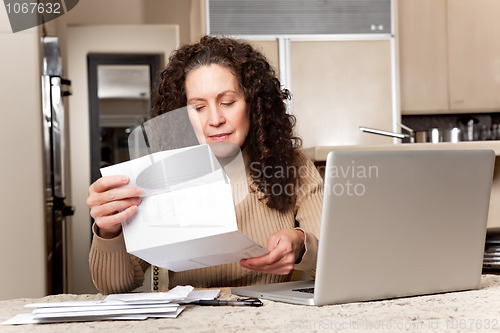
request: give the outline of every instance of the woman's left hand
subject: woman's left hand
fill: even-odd
[[[305,249],[305,235],[301,230],[293,229],[284,229],[286,230],[281,230],[269,237],[267,247],[270,251],[269,253],[263,256],[240,260],[240,266],[259,272],[286,275],[291,272],[298,258],[301,258]]]

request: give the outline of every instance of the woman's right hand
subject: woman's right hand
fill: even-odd
[[[90,209],[90,214],[94,219],[98,229],[99,236],[103,238],[113,238],[119,235],[121,231],[121,222],[128,218],[137,211],[137,207],[141,201],[139,196],[143,193],[139,187],[120,187],[129,183],[129,178],[126,176],[107,176],[97,179],[89,188],[89,195],[87,199],[87,204]]]

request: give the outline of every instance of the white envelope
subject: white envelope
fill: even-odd
[[[126,175],[130,177],[130,183],[126,186],[140,186],[143,190],[142,201],[136,214],[122,223],[127,251],[153,265],[175,271],[180,271],[236,262],[244,258],[257,257],[268,253],[267,249],[254,242],[238,231],[230,183],[229,179],[213,154],[209,146],[205,144],[184,148],[159,152],[101,169],[102,176],[117,175]]]

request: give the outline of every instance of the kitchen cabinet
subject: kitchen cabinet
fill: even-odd
[[[464,112],[480,110],[485,111],[500,111],[500,22],[499,18],[500,10],[500,0],[448,0],[448,43],[449,65],[449,96],[450,110]]]
[[[400,89],[402,114],[457,113],[486,112],[500,111],[500,20],[496,19],[500,11],[500,1],[494,0],[405,0],[398,3],[399,33],[398,37],[400,61]]]
[[[393,65],[392,61],[393,41],[390,36],[386,36],[365,40],[348,39],[317,37],[302,37],[289,38],[280,45],[277,36],[266,40],[250,39],[250,43],[264,54],[275,69],[283,85],[290,89],[292,97],[290,104],[290,111],[297,119],[295,131],[302,139],[304,148],[321,144],[389,144],[393,142],[393,138],[362,133],[359,129],[359,125],[390,130],[399,117],[393,105]]]
[[[402,114],[425,112],[448,111],[448,80],[446,18],[446,0],[404,0],[398,2],[399,32],[398,40],[399,46],[400,78],[400,92]]]
[[[398,117],[393,114],[392,93],[391,40],[369,40],[357,41],[292,41],[290,45],[291,63],[292,112],[297,118],[297,133],[302,137],[304,147],[320,145],[389,144],[394,140],[392,138],[362,133],[359,129],[359,125],[390,130]]]

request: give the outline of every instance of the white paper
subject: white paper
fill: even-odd
[[[119,306],[128,306],[150,304],[169,304],[173,301],[165,300],[146,300],[130,301],[126,302],[122,301],[107,301],[103,300],[101,301],[92,301],[70,302],[61,302],[39,303],[34,303],[25,305],[25,307],[38,308],[38,309],[49,308],[65,308],[88,307],[96,307],[94,308],[103,307],[116,305]]]
[[[143,306],[135,308],[120,308],[112,310],[99,310],[73,311],[55,312],[37,313],[33,312],[36,318],[54,318],[77,317],[81,318],[88,317],[105,316],[128,315],[132,314],[144,315],[148,315],[158,313],[164,314],[172,312],[175,312],[179,305],[175,304],[174,306],[156,306],[152,307],[148,306]]]
[[[180,303],[190,303],[201,300],[212,300],[216,298],[220,295],[220,289],[211,289],[207,290],[194,290],[189,294],[187,298],[186,298]]]
[[[168,151],[163,151],[101,169],[102,176],[117,175],[127,175],[130,179],[128,186],[140,186],[143,190],[143,199],[136,214],[122,223],[127,251],[153,265],[175,271],[180,271],[236,262],[243,259],[265,255],[268,250],[246,237],[238,230],[230,182],[224,171],[211,151],[209,145],[201,145]]]
[[[125,310],[140,309],[145,311],[142,313],[147,313],[149,309],[163,309],[167,312],[175,311],[179,305],[174,303],[154,304],[134,304],[123,303],[119,304],[110,305],[104,304],[96,306],[90,306],[66,307],[56,308],[52,307],[48,308],[39,308],[34,310],[33,313],[37,314],[60,313],[64,312],[65,313],[88,312],[97,311],[104,311]]]
[[[38,303],[34,303],[26,304],[25,307],[38,308],[62,307],[68,307],[89,306],[93,306],[106,305],[106,302],[103,300],[99,301],[85,301],[63,302],[58,302]],[[121,304],[124,302],[114,302],[117,303]]]
[[[74,322],[91,321],[117,320],[144,320],[149,317],[145,315],[115,316],[88,317],[86,317],[84,321],[83,318],[56,318],[46,319],[38,318],[32,313],[26,313],[22,314],[19,314],[1,323],[1,325],[18,325],[31,324],[54,323]]]
[[[116,294],[109,295],[106,299],[99,301],[83,301],[36,303],[28,304],[24,307],[34,308],[33,313],[20,314],[0,324],[9,325],[86,321],[113,320],[143,320],[150,317],[159,318],[176,318],[186,306],[178,303],[188,303],[202,299],[213,299],[219,296],[220,290],[216,289],[212,290],[198,290],[194,291],[192,286],[178,286],[167,292],[134,293]]]
[[[33,313],[19,314],[1,323],[1,325],[12,325],[35,324],[54,323],[75,322],[79,322],[119,320],[144,320],[148,318],[177,318],[180,313],[185,309],[186,305],[179,305],[175,311],[165,313],[143,314],[139,314],[99,316],[71,317],[64,317],[42,318],[38,317]]]
[[[177,317],[186,307],[186,305],[180,305],[176,311],[175,313],[157,314],[147,316],[150,318],[177,318]]]
[[[232,199],[229,191],[227,191],[228,185],[224,180],[204,184],[146,197],[141,202],[141,216],[145,223],[151,226],[185,227],[189,226],[194,227],[226,227],[233,218],[231,211],[228,207],[232,208]],[[216,196],[212,195],[215,193],[219,194]]]
[[[108,302],[112,301],[129,302],[139,302],[144,301],[148,302],[161,301],[168,301],[176,303],[183,300],[190,295],[190,293],[195,289],[191,286],[177,286],[166,292],[157,292],[135,293],[131,293],[111,294],[106,297],[104,301]]]

